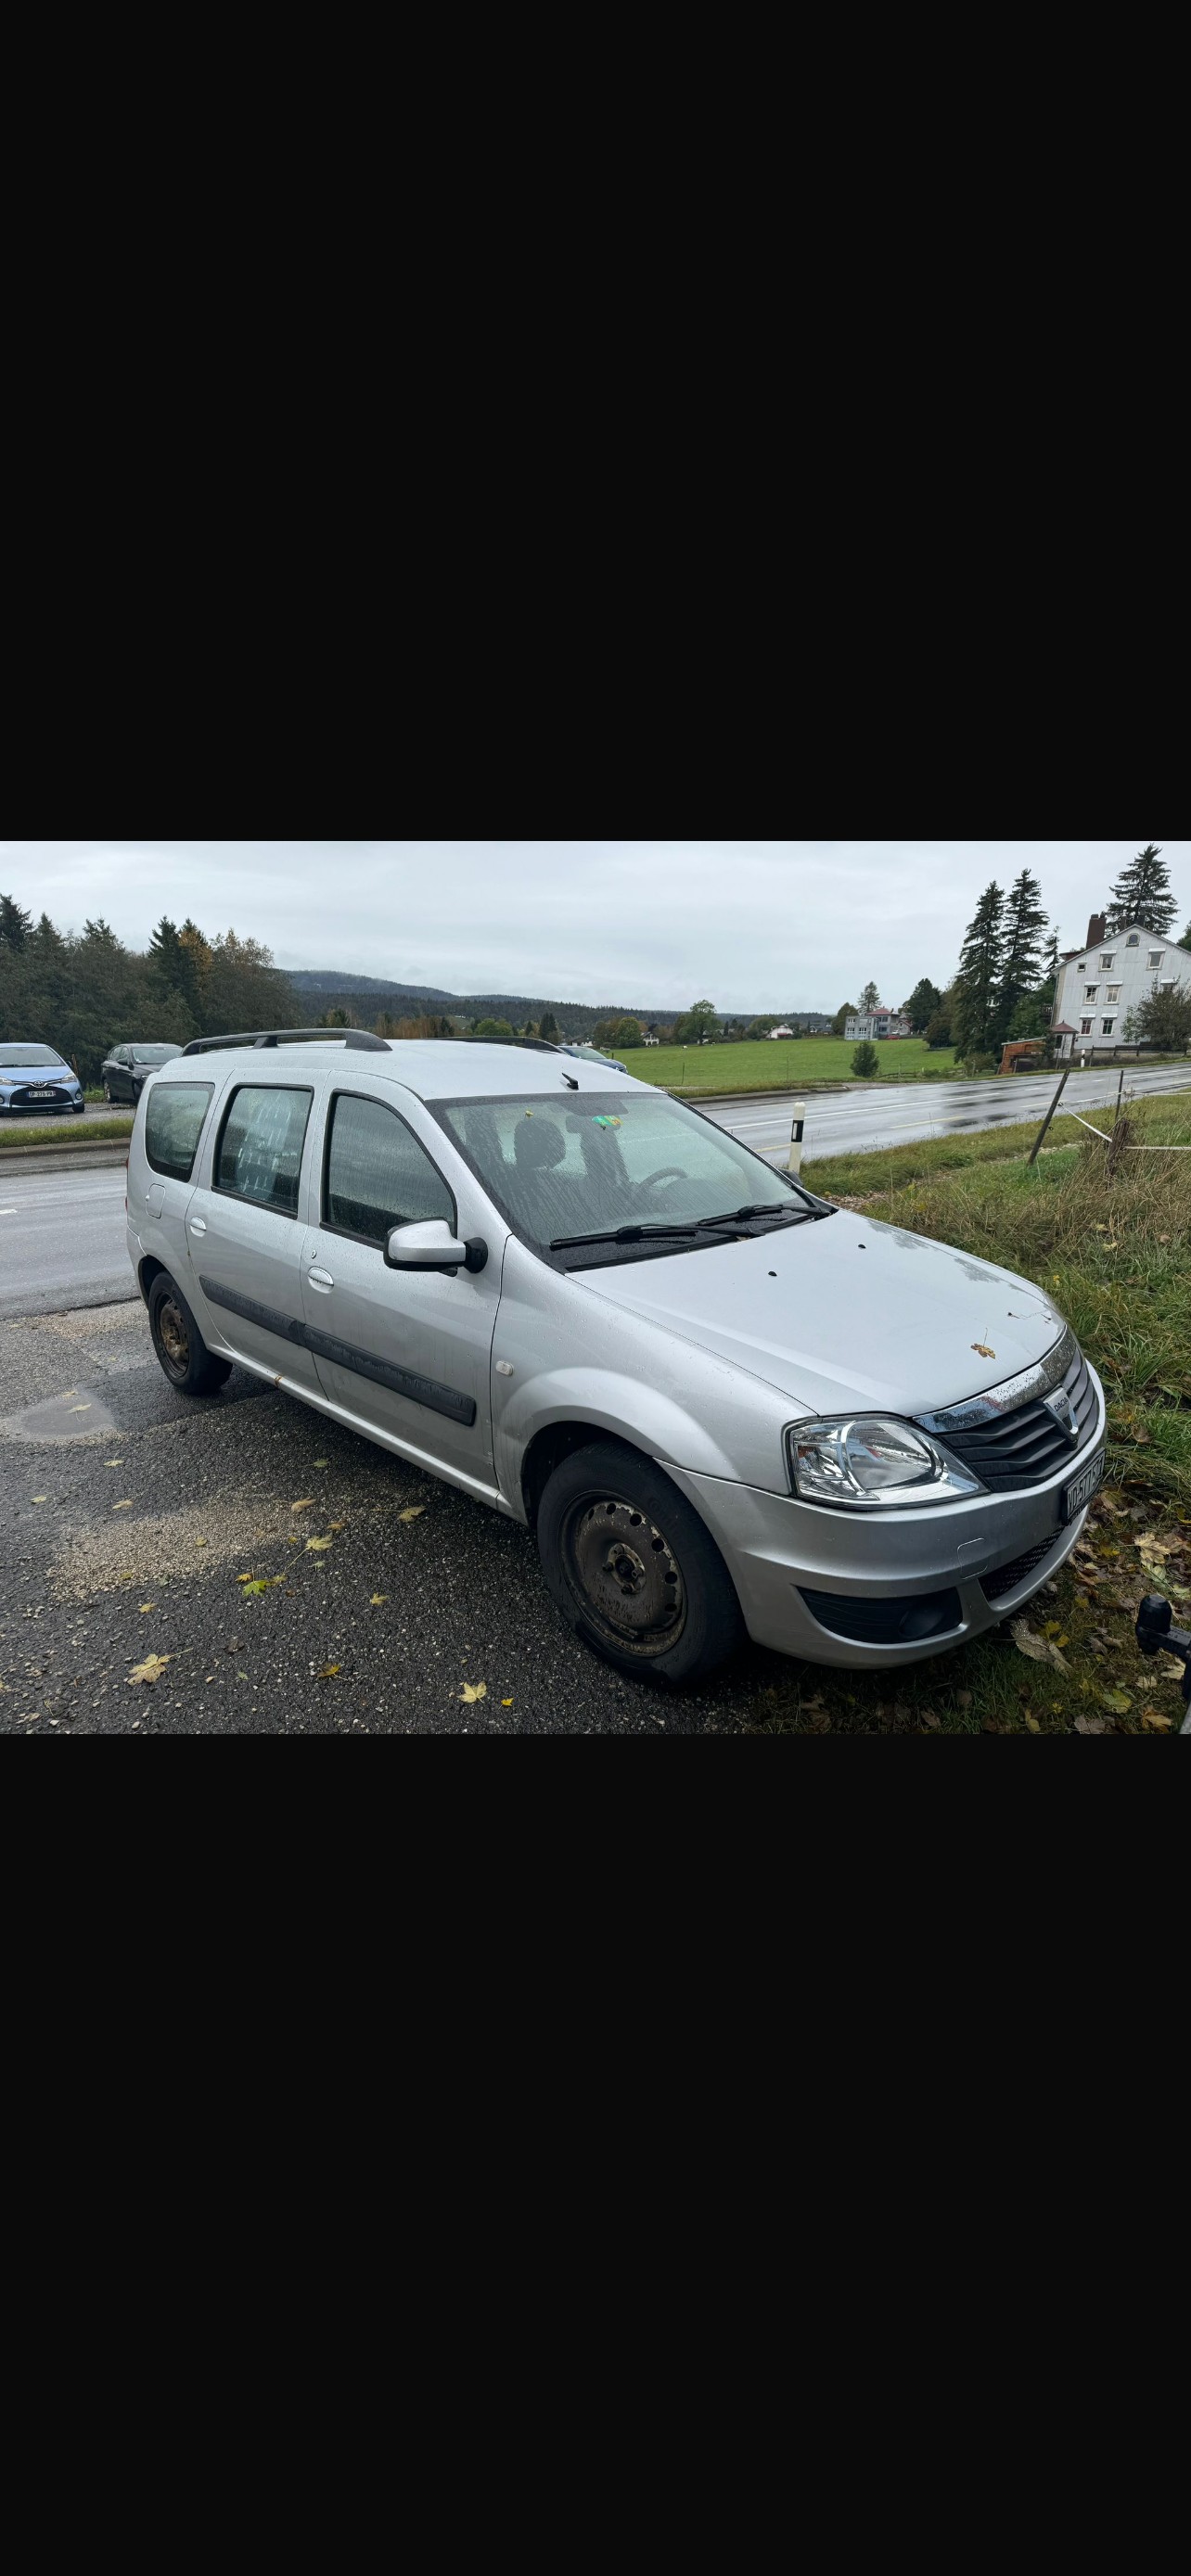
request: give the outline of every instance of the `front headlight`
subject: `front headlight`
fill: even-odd
[[[850,1508],[875,1509],[949,1501],[984,1491],[982,1485],[918,1428],[892,1417],[862,1416],[795,1424],[785,1433],[793,1488],[803,1499]]]

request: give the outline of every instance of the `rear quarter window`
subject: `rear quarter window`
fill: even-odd
[[[156,1084],[148,1090],[145,1130],[145,1154],[150,1165],[156,1172],[185,1181],[191,1177],[195,1156],[214,1088],[213,1084]]]

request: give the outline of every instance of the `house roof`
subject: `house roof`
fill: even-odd
[[[1165,940],[1173,935],[1154,933],[1149,925],[1131,919],[1094,941],[1086,941],[1060,954],[1060,962],[1064,964],[1082,955],[1086,955],[1093,948],[1107,947],[1117,943],[1133,932],[1144,933],[1151,939]]]
[[[1074,1025],[1066,1022],[1053,1024],[1051,1035],[1077,1034]]]

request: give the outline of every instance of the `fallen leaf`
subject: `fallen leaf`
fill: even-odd
[[[116,1503],[112,1508],[117,1511],[133,1507],[131,1498],[126,1498]]]
[[[316,1678],[328,1678],[333,1677],[341,1671],[340,1663],[329,1663],[319,1668]]]
[[[425,1506],[413,1506],[402,1510],[398,1516],[401,1522],[410,1522],[425,1510]]]
[[[30,1498],[33,1504],[38,1505],[45,1503],[49,1498],[45,1495],[41,1495]]]
[[[1108,1721],[1090,1717],[1081,1711],[1074,1720],[1074,1731],[1084,1735],[1105,1735],[1109,1730]]]
[[[270,1578],[259,1578],[251,1579],[244,1577],[237,1578],[243,1585],[244,1597],[262,1594],[265,1589],[285,1582],[286,1578],[283,1574]]]
[[[290,1509],[294,1512],[298,1512],[313,1507],[314,1498],[305,1498],[291,1503]]]
[[[481,1681],[475,1684],[465,1682],[459,1696],[462,1702],[472,1704],[487,1696],[487,1687],[485,1682]]]
[[[92,1408],[88,1401],[87,1403],[79,1403],[69,1407],[70,1413],[79,1413]]]
[[[1153,1709],[1146,1709],[1141,1712],[1141,1722],[1143,1727],[1161,1731],[1170,1731],[1173,1722],[1170,1716]]]
[[[324,1552],[332,1547],[333,1541],[329,1536],[320,1538],[313,1538],[306,1542],[307,1552]]]
[[[124,1463],[123,1457],[104,1462],[106,1468],[116,1468]]]
[[[513,1699],[511,1696],[510,1698],[502,1699],[501,1703],[502,1707],[511,1707],[514,1703]]]
[[[1066,1675],[1070,1669],[1058,1646],[1052,1639],[1039,1635],[1029,1627],[1028,1621],[1023,1615],[1012,1622],[1011,1633],[1018,1650],[1031,1659],[1051,1664]]]
[[[1029,1710],[1023,1712],[1025,1725],[1030,1733],[1034,1735],[1039,1735],[1041,1731],[1039,1722]]]
[[[996,1354],[994,1349],[981,1342],[971,1344],[971,1349],[979,1355],[989,1358],[994,1358]]]
[[[144,1661],[133,1667],[127,1677],[129,1684],[154,1684],[172,1658],[168,1655],[150,1654]]]
[[[370,1606],[383,1606],[387,1600],[388,1596],[379,1594],[375,1594],[371,1597]]]
[[[1132,1707],[1132,1695],[1123,1689],[1117,1688],[1100,1693],[1102,1704],[1118,1714],[1125,1714]]]
[[[140,1606],[140,1611],[142,1615],[150,1613],[155,1606],[152,1602],[143,1602]]]
[[[328,1466],[329,1462],[326,1458],[321,1458],[312,1462],[315,1469],[323,1469]]]

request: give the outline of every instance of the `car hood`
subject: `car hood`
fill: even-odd
[[[936,1410],[989,1389],[1044,1356],[1063,1330],[1062,1318],[1033,1284],[953,1247],[841,1209],[832,1216],[753,1239],[581,1273],[586,1288],[766,1379],[809,1414],[832,1414],[861,1405],[911,1415]]]
[[[34,1084],[73,1079],[71,1070],[66,1064],[32,1067],[6,1064],[0,1049],[0,1078],[20,1084],[29,1083]]]

